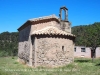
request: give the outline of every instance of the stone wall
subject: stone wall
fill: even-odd
[[[30,52],[29,54],[30,50],[30,38],[29,40],[30,36],[29,37],[30,33],[31,26],[29,26],[19,32],[19,39],[18,52],[18,56],[20,60],[21,58],[22,62],[27,63],[29,63],[29,58]]]
[[[52,37],[40,38],[42,37],[38,38],[40,37],[37,38],[37,42],[36,57],[36,66],[42,66],[55,67],[62,66],[67,64],[71,62],[73,62],[74,58],[74,51],[73,48],[74,50],[74,45],[72,40],[67,39],[63,38],[56,38]]]
[[[33,25],[32,24],[31,33],[35,31],[35,30],[39,30],[44,28],[48,26],[53,26],[59,28],[57,29],[61,29],[60,24],[55,21],[51,21],[49,22],[41,23]]]
[[[71,26],[70,22],[63,21],[59,22],[61,23],[61,26],[62,30],[68,33],[71,33]]]
[[[35,66],[34,63],[35,65],[35,37],[30,37],[32,38],[31,42],[32,40],[32,54],[31,52],[32,56],[32,65]]]

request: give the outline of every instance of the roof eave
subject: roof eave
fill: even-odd
[[[17,29],[19,31],[25,27],[27,27],[27,23],[28,24],[30,25],[31,21],[29,20],[27,20],[24,24]]]

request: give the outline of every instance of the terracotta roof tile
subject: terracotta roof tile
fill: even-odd
[[[32,34],[33,35],[44,35],[42,34],[48,35],[52,35],[50,34],[55,35],[60,35],[71,36],[75,37],[76,36],[70,33],[68,33],[57,28],[53,26],[49,26],[44,28],[43,29],[34,31]]]
[[[31,21],[37,21],[45,19],[55,18],[58,19],[58,17],[57,16],[53,14],[53,15],[40,17],[31,19],[28,20]]]

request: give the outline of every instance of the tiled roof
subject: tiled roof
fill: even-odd
[[[59,18],[55,15],[54,14],[52,15],[46,16],[35,18],[27,20],[22,26],[18,28],[18,32],[19,31],[24,28],[32,24],[29,24],[33,22],[34,24],[44,22],[48,22],[49,20],[51,21],[55,21],[59,22]],[[50,19],[51,19],[52,20],[50,20]],[[43,22],[43,20],[44,20],[44,21]]]
[[[42,34],[49,35],[60,35],[71,36],[76,37],[74,35],[70,33],[66,33],[66,32],[59,29],[53,26],[49,26],[44,28],[40,30],[38,30],[33,32],[32,35],[44,35]]]
[[[40,17],[31,19],[28,20],[31,21],[37,21],[45,19],[55,18],[58,19],[58,17],[57,16],[53,14],[53,15]]]

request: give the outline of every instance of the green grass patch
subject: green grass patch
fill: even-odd
[[[17,62],[17,57],[11,58],[13,57],[0,57],[0,75],[99,75],[100,73],[100,59],[94,59],[94,61],[92,64],[92,59],[75,58],[75,61],[72,63],[63,67],[55,68],[43,68],[45,67],[32,68]]]

